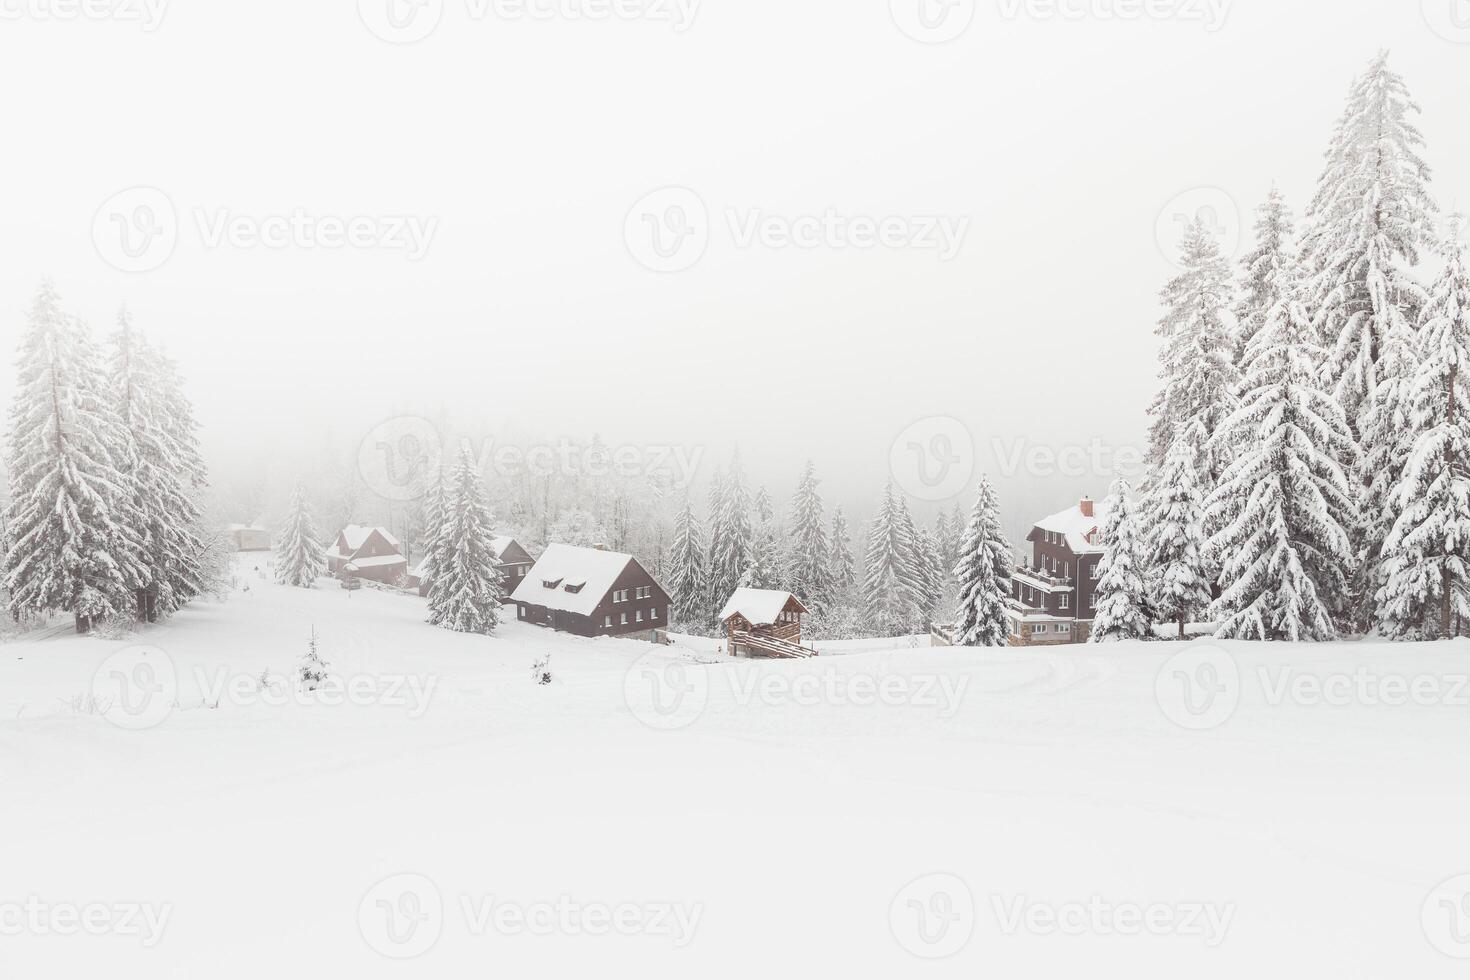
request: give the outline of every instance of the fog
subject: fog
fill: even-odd
[[[370,3],[114,4],[116,16],[66,18],[64,2],[0,0],[6,197],[0,247],[0,321],[7,337],[0,401],[12,395],[14,341],[39,280],[51,275],[68,307],[104,330],[122,302],[185,371],[217,485],[288,480],[351,458],[386,419],[426,417],[443,440],[525,446],[568,438],[697,458],[696,488],[739,447],[752,480],[784,501],[805,458],[815,460],[828,498],[861,518],[891,475],[914,493],[916,513],[970,499],[979,472],[998,479],[1011,532],[1107,482],[1141,448],[1155,371],[1157,292],[1169,276],[1174,215],[1212,207],[1228,247],[1242,252],[1251,213],[1275,180],[1301,214],[1350,80],[1385,46],[1417,96],[1441,204],[1470,201],[1468,32],[1449,19],[1455,2],[1180,1],[1172,17],[1127,19],[1109,2],[1067,3],[980,3],[967,30],[943,44],[920,43],[901,3],[775,2],[648,3],[643,18],[593,18],[581,7],[437,4],[438,28],[413,44],[384,41],[383,11]],[[937,483],[912,480],[927,451],[950,468]]]

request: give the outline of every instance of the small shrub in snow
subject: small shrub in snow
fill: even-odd
[[[314,630],[309,641],[307,652],[303,656],[298,667],[298,677],[302,690],[310,692],[317,690],[324,684],[328,676],[329,664],[323,660],[318,651],[316,634]]]
[[[531,671],[532,680],[541,685],[548,685],[552,683],[553,676],[549,666],[552,655],[548,654],[533,663]]]

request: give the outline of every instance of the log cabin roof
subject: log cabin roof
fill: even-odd
[[[794,604],[792,611],[804,613],[809,612],[806,606],[791,593],[786,591],[738,588],[718,616],[722,622],[737,614],[741,615],[753,626],[765,626],[774,624],[782,613]]]

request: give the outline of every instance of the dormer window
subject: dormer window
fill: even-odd
[[[585,586],[585,582],[575,583],[569,582],[564,585],[564,591],[571,594],[577,594],[581,592]]]
[[[549,590],[555,590],[560,587],[562,581],[561,577],[556,579],[543,580],[543,587]]]

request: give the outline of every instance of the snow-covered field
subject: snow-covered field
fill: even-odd
[[[247,591],[120,642],[62,637],[0,645],[0,977],[547,976],[1464,977],[1470,948],[1470,854],[1470,645],[1273,647],[1162,644],[1053,650],[877,649],[799,663],[687,663],[711,655],[626,641],[583,641],[508,622],[494,639],[453,635],[422,625],[422,599],[380,592],[282,589],[256,578],[245,560]],[[263,695],[259,675],[292,671],[312,630],[346,693]],[[554,683],[533,684],[530,663],[549,652]]]

